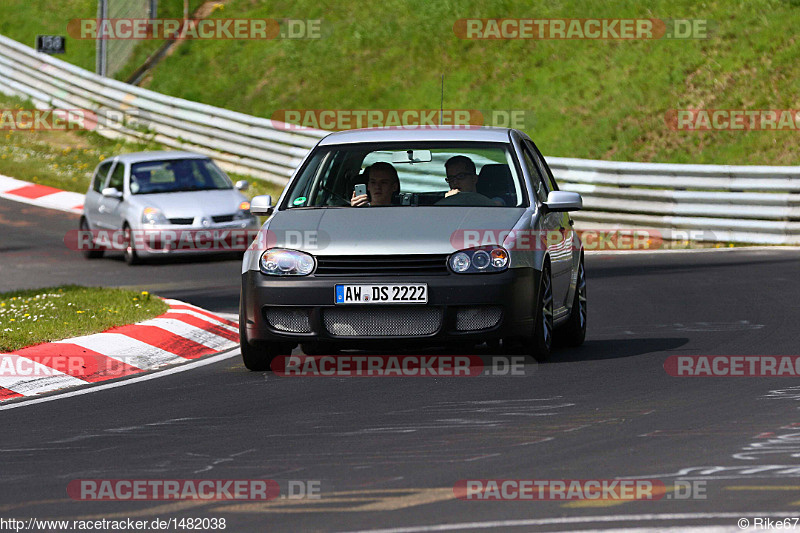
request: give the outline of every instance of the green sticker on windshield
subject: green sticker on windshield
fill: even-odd
[[[308,198],[304,197],[300,196],[302,197],[298,197],[293,201],[293,205],[301,205],[305,203],[307,199]]]

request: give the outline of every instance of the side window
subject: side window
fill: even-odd
[[[524,147],[523,154],[523,159],[529,174],[530,174],[534,191],[540,202],[546,202],[547,198],[548,192],[543,181],[541,173],[536,164],[535,164],[527,146]]]
[[[113,161],[107,161],[100,164],[95,171],[93,179],[92,189],[96,192],[100,193],[104,187],[107,175]]]
[[[124,163],[118,163],[114,168],[109,181],[108,187],[112,187],[117,189],[119,191],[123,191],[124,177],[124,170],[125,168]]]
[[[535,160],[541,171],[541,173],[545,180],[547,187],[550,191],[559,190],[551,171],[546,164],[542,155],[536,146],[530,141],[526,140],[525,143],[533,155]]]

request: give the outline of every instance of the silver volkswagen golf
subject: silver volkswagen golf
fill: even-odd
[[[254,197],[251,209],[254,214],[270,216],[243,258],[239,321],[242,359],[249,370],[267,370],[275,356],[288,355],[300,343],[307,354],[339,349],[406,344],[450,345],[523,343],[526,352],[540,360],[549,357],[555,336],[574,346],[583,343],[586,330],[586,284],[582,246],[568,212],[582,208],[580,194],[560,191],[540,151],[526,134],[515,129],[441,127],[422,130],[386,129],[356,130],[334,133],[321,140],[304,159],[274,207],[269,196]]]
[[[88,259],[100,257],[109,249],[122,249],[128,264],[135,264],[143,259],[173,253],[197,253],[218,252],[222,249],[232,248],[229,236],[221,239],[214,232],[238,230],[245,234],[249,231],[254,234],[258,228],[258,219],[249,212],[250,202],[240,191],[248,188],[246,180],[233,184],[225,173],[207,156],[188,152],[140,152],[115,156],[102,162],[96,169],[84,202],[84,213],[80,220],[81,233],[92,232],[90,245],[80,247]],[[246,247],[250,239],[241,246],[240,251]]]

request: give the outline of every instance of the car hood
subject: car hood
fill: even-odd
[[[167,218],[185,218],[199,216],[210,216],[229,215],[236,212],[240,203],[247,199],[235,189],[225,189],[223,190],[195,191],[151,194],[131,195],[131,201],[142,207],[154,207],[160,209]]]
[[[429,254],[450,253],[458,249],[459,236],[463,230],[511,230],[527,210],[523,208],[470,207],[425,207],[289,209],[277,212],[266,224],[271,245],[297,249],[320,255],[338,255]]]

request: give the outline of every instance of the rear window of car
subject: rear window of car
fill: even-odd
[[[288,208],[321,207],[349,207],[356,184],[367,184],[369,170],[374,164],[391,165],[397,173],[399,187],[392,204],[398,206],[443,205],[441,201],[451,188],[447,178],[446,163],[454,158],[468,159],[474,167],[477,180],[472,198],[481,200],[474,205],[488,205],[479,196],[492,200],[492,207],[518,207],[527,205],[523,185],[508,145],[498,143],[432,142],[428,143],[396,143],[377,145],[347,145],[324,147],[316,150],[291,185],[284,205]],[[462,205],[473,205],[467,202]]]

